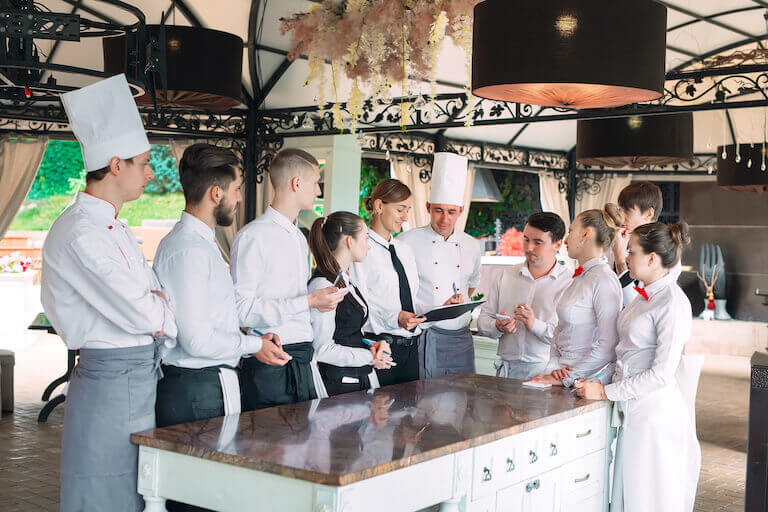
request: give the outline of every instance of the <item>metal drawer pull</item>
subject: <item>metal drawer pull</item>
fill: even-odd
[[[530,493],[534,490],[539,489],[540,485],[540,483],[539,479],[536,479],[536,480],[527,484],[526,485],[526,492]]]
[[[486,467],[483,468],[483,472],[482,481],[485,482],[490,481],[492,478],[492,474],[491,470]]]
[[[530,464],[537,462],[538,458],[537,454],[534,451],[530,450],[529,452],[529,456]]]
[[[506,470],[507,472],[511,472],[514,471],[515,467],[515,465],[513,459],[509,458],[507,458],[506,461],[507,465]]]
[[[576,438],[583,438],[588,436],[591,435],[592,431],[592,429],[589,429],[587,432],[583,433],[578,433],[576,434]]]
[[[551,451],[550,455],[552,456],[556,456],[558,453],[558,449],[556,444],[552,443],[550,445]]]
[[[574,480],[574,483],[581,483],[586,481],[590,478],[590,474],[588,473],[585,477],[582,478],[578,478]]]

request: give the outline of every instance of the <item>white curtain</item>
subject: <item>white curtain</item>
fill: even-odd
[[[467,220],[470,208],[474,181],[474,177],[476,172],[476,166],[473,164],[469,164],[468,168],[467,179],[465,186],[465,191],[463,203],[463,211],[457,221],[455,228],[456,231],[463,231],[466,225]]]
[[[19,210],[33,183],[48,143],[48,137],[42,136],[32,139],[26,139],[19,137],[14,140],[7,135],[0,138],[0,239],[2,239]]]
[[[632,182],[632,175],[620,176],[608,175],[604,180],[598,183],[599,187],[595,194],[585,191],[580,198],[577,198],[576,205],[576,214],[591,209],[602,209],[606,203],[616,203],[621,190]]]
[[[570,224],[570,216],[569,207],[565,191],[560,192],[560,179],[549,173],[539,173],[540,189],[540,197],[542,210],[546,212],[552,212],[558,214],[564,221],[566,228],[566,234]],[[558,259],[566,262],[572,265],[572,261],[568,256],[564,243],[558,253]]]
[[[413,163],[412,156],[390,156],[390,173],[391,177],[399,180],[410,188],[412,195],[412,207],[408,216],[408,220],[402,229],[406,230],[427,225],[429,220],[426,204],[429,198],[429,183],[423,183],[419,177],[419,172]]]

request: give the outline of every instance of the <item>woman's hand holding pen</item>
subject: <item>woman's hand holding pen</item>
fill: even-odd
[[[316,309],[322,312],[329,312],[334,310],[338,304],[342,301],[344,297],[349,291],[348,289],[340,289],[334,286],[331,286],[314,291],[307,296],[309,307],[311,309]]]
[[[252,355],[261,362],[268,365],[283,366],[288,363],[292,357],[282,349],[279,336],[273,333],[260,334],[262,341],[262,349],[258,352]]]
[[[579,379],[574,382],[574,386],[576,389],[575,393],[578,397],[594,400],[601,400],[599,399],[607,400],[604,388],[598,377],[590,380],[586,379]]]
[[[391,368],[392,357],[391,356],[391,350],[390,346],[387,342],[383,341],[378,341],[378,347],[371,347],[372,353],[374,357],[374,367],[378,369],[387,369]]]

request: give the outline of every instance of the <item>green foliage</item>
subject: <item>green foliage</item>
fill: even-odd
[[[60,195],[73,194],[84,187],[85,181],[84,166],[80,146],[78,142],[51,140],[48,145],[35,179],[26,200],[38,200]],[[146,192],[152,194],[160,194],[180,192],[181,188],[175,159],[168,145],[152,145],[150,152],[150,161],[155,177],[147,183]]]
[[[377,165],[377,161],[372,161],[364,158],[361,164],[360,188],[359,205],[359,216],[363,218],[366,223],[370,224],[371,218],[370,213],[365,209],[364,202],[365,198],[370,194],[375,186],[381,181],[390,178],[389,173],[385,165]]]
[[[183,194],[179,193],[156,195],[144,194],[137,200],[125,204],[119,215],[120,219],[126,220],[132,226],[140,226],[143,219],[178,219],[185,205]],[[29,201],[25,203],[11,225],[9,230],[18,230],[33,231],[48,230],[53,222],[70,203],[73,199],[73,195],[58,195],[35,201]]]
[[[532,212],[533,206],[527,194],[517,188],[513,173],[505,172],[499,177],[498,173],[493,174],[503,198],[503,202],[484,205],[472,205],[469,212],[465,229],[466,234],[479,238],[495,232],[495,219],[507,217],[510,212],[524,212],[528,214]]]

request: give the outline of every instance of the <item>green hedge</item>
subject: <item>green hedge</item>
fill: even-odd
[[[80,146],[76,141],[58,141],[54,140],[49,142],[34,182],[26,200],[39,200],[59,195],[72,194],[78,190],[84,182],[84,168]],[[181,188],[175,159],[169,147],[165,145],[151,145],[150,161],[155,177],[147,184],[146,191],[151,194],[160,194],[180,192]]]

